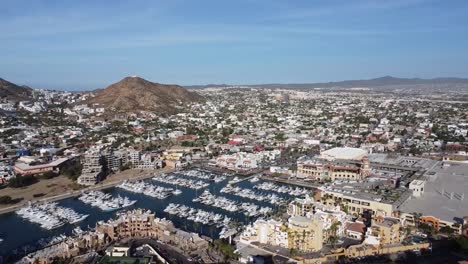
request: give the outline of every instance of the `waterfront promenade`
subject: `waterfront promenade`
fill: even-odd
[[[111,188],[121,183],[126,180],[133,181],[142,180],[153,177],[153,176],[164,173],[171,173],[175,169],[165,168],[153,171],[142,171],[137,175],[130,178],[128,177],[121,177],[121,172],[110,176],[105,180],[93,186],[91,186],[77,190],[70,191],[60,194],[43,198],[39,198],[30,200],[24,200],[17,204],[8,207],[0,208],[0,215],[3,214],[12,212],[26,205],[30,202],[52,202],[78,196],[83,192],[94,190],[102,190],[106,189]]]

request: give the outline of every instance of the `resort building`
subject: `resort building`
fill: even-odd
[[[82,160],[83,168],[81,174],[77,179],[78,184],[89,186],[94,185],[100,180],[104,173],[102,164],[104,163],[103,158],[99,150],[93,149],[88,151],[83,155]]]
[[[303,252],[309,252],[318,251],[322,249],[323,241],[323,229],[322,225],[319,221],[305,217],[301,216],[297,216],[289,218],[288,223],[288,248],[297,250]]]
[[[258,219],[251,225],[247,226],[240,236],[240,241],[248,243],[257,242],[263,244],[283,247],[286,248],[288,247],[288,236],[287,229],[283,222],[270,219],[268,220]]]
[[[373,220],[372,226],[367,230],[366,237],[364,241],[365,244],[374,245],[374,246],[385,245],[398,244],[401,242],[400,235],[400,228],[401,226],[400,219],[391,217],[378,217],[374,222]]]
[[[339,180],[345,180],[358,181],[364,179],[370,175],[371,171],[369,159],[365,156],[358,160],[342,159],[331,159],[329,155],[324,156],[322,154],[320,157],[299,159],[297,163],[297,177],[318,180],[325,180],[327,179],[332,181]]]
[[[347,213],[356,216],[356,217],[361,215],[365,212],[369,212],[372,217],[381,216],[391,216],[393,211],[393,203],[386,202],[379,196],[353,189],[343,189],[333,188],[334,186],[324,187],[319,188],[321,191],[321,198],[320,202],[323,204],[328,205],[340,204]]]

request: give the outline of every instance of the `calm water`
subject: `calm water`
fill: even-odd
[[[46,230],[39,227],[39,226],[21,218],[14,213],[7,214],[0,216],[0,237],[5,240],[0,245],[0,255],[6,255],[10,254],[16,250],[23,253],[25,246],[31,245],[35,245],[38,240],[63,234],[68,235],[72,234],[72,230],[78,225],[84,230],[95,227],[96,222],[103,220],[105,221],[116,216],[116,212],[105,213],[99,209],[83,203],[76,198],[68,198],[57,203],[62,206],[72,208],[79,213],[89,214],[88,218],[76,225],[72,225],[68,224],[53,230]],[[170,219],[175,226],[184,230],[197,233],[217,239],[220,230],[213,226],[206,226],[168,214],[163,211],[169,203],[176,203],[183,204],[210,212],[220,213],[229,217],[234,220],[244,223],[249,223],[256,219],[246,217],[241,213],[229,212],[206,205],[192,202],[192,199],[201,194],[204,189],[198,190],[193,190],[188,188],[178,187],[183,193],[176,196],[171,196],[163,200],[160,200],[140,194],[131,193],[118,188],[114,188],[104,191],[110,193],[114,196],[120,195],[127,196],[133,200],[139,200],[133,206],[125,209],[141,208],[145,208],[154,212],[157,217]],[[228,179],[224,181],[217,183],[212,182],[208,188],[212,194],[223,196],[236,201],[254,203],[260,206],[269,206],[277,211],[278,207],[267,203],[246,199],[233,195],[219,192],[227,183]],[[244,181],[235,185],[242,187],[253,189],[253,186],[262,182],[252,183],[248,181]],[[147,181],[157,185],[174,188],[175,186],[154,181],[148,179]],[[285,198],[292,198],[287,195],[283,194],[278,194]],[[266,194],[270,192],[264,191],[254,190]]]

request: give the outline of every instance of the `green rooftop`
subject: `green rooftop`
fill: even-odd
[[[100,262],[102,264],[149,264],[151,260],[150,258],[142,257],[143,258],[131,257],[114,257],[106,256],[102,258]]]

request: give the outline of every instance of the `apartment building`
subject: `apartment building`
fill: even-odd
[[[96,231],[103,233],[113,240],[125,237],[146,237],[157,238],[163,236],[165,231],[174,229],[172,222],[162,219],[156,218],[154,214],[145,211],[141,209],[139,209],[128,213],[120,215],[117,219],[96,225]]]
[[[253,224],[246,227],[244,231],[240,236],[240,240],[247,243],[256,242],[269,245],[278,246],[286,248],[288,247],[288,235],[286,226],[281,221],[277,221],[273,219],[266,220],[258,219]]]
[[[307,194],[305,198],[297,198],[288,204],[287,212],[289,216],[306,216],[306,215],[314,210],[314,200],[310,197]]]
[[[321,250],[323,245],[323,229],[322,225],[319,221],[305,217],[301,216],[297,216],[289,218],[288,223],[288,248],[298,250],[304,252],[312,252]]]
[[[197,249],[202,250],[208,248],[208,242],[200,237],[198,234],[186,232],[175,228],[172,222],[168,220],[158,218],[150,211],[146,211],[142,209],[137,209],[119,215],[117,219],[104,222],[98,223],[96,227],[96,232],[103,233],[112,241],[124,238],[141,237],[151,238],[167,242],[171,241],[183,250],[192,250]]]
[[[371,227],[367,229],[366,238],[364,241],[365,244],[374,245],[379,245],[383,246],[388,245],[397,244],[401,242],[400,231],[401,224],[399,218],[387,217],[377,217],[373,222]]]
[[[140,161],[140,155],[141,155],[140,151],[134,150],[129,150],[128,153],[128,161],[131,163],[136,163]]]
[[[90,149],[82,156],[82,160],[83,168],[81,174],[77,179],[78,184],[87,186],[94,185],[100,180],[104,173],[103,169],[103,165],[104,161],[100,151],[95,149]]]

